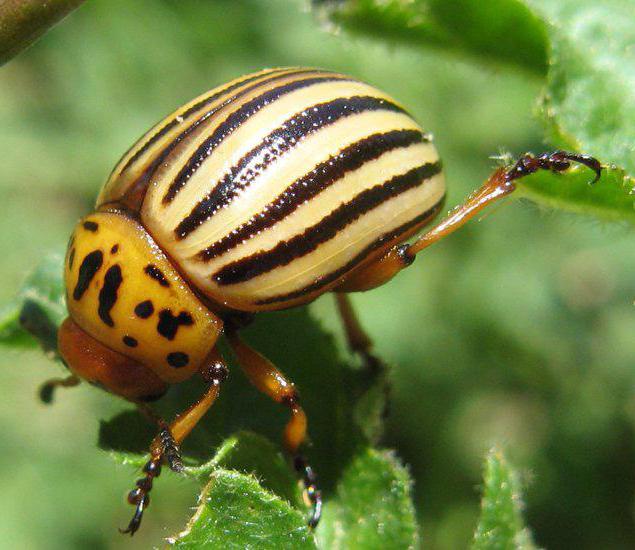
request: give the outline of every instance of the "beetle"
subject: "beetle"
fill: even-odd
[[[246,375],[258,389],[291,411],[283,436],[284,445],[303,479],[311,510],[309,524],[315,527],[320,517],[322,502],[316,474],[299,452],[307,434],[307,420],[294,385],[273,364],[241,340],[240,330],[257,312],[286,309],[308,303],[325,293],[334,291],[350,348],[370,366],[379,362],[346,297],[349,292],[368,290],[383,284],[414,261],[416,254],[462,225],[487,205],[513,192],[517,179],[539,170],[565,171],[575,162],[588,166],[600,178],[601,166],[593,157],[559,151],[538,156],[524,154],[514,165],[497,169],[479,190],[427,233],[407,243],[441,211],[446,194],[442,166],[432,140],[397,101],[367,84],[336,72],[306,68],[274,68],[243,76],[199,96],[156,124],[120,160],[98,196],[95,211],[79,221],[71,237],[65,260],[64,277],[69,315],[58,330],[59,353],[72,373],[68,379],[48,382],[43,393],[49,395],[56,386],[73,386],[83,379],[134,403],[151,416],[147,402],[160,398],[170,386],[199,373],[208,386],[200,399],[170,423],[154,416],[159,433],[150,446],[150,457],[127,500],[136,510],[124,534],[138,530],[154,482],[165,462],[173,471],[182,471],[180,445],[217,398],[228,368],[215,343],[223,332]]]

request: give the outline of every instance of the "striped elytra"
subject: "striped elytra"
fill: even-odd
[[[303,68],[267,70],[237,79],[200,96],[157,124],[126,153],[111,175],[98,200],[98,209],[135,211],[141,223],[195,289],[212,304],[234,310],[251,311],[286,308],[310,300],[336,287],[349,273],[415,232],[437,211],[445,193],[440,161],[430,138],[395,100],[367,84],[337,73]]]

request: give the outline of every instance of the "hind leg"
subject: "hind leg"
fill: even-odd
[[[389,249],[384,255],[350,274],[336,290],[342,292],[361,291],[374,288],[385,283],[414,261],[417,254],[426,248],[454,232],[490,204],[499,200],[515,191],[518,179],[541,170],[546,170],[556,173],[568,170],[573,162],[581,164],[594,171],[595,177],[591,184],[600,178],[602,167],[598,160],[588,156],[557,151],[535,157],[529,154],[522,155],[511,167],[497,169],[480,188],[439,223],[410,244],[400,244]]]

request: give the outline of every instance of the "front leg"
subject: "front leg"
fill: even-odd
[[[317,477],[314,471],[303,456],[298,452],[300,447],[306,440],[307,428],[307,420],[306,415],[299,403],[299,397],[294,384],[285,378],[282,372],[275,367],[270,361],[243,342],[235,330],[227,330],[227,337],[241,367],[252,384],[260,391],[275,401],[288,407],[291,413],[291,417],[284,430],[283,441],[286,450],[294,459],[294,467],[302,477],[305,488],[305,494],[312,507],[312,511],[308,523],[310,527],[316,527],[321,517],[322,501],[321,492],[317,485]]]
[[[208,387],[202,397],[185,411],[176,417],[174,421],[169,425],[157,416],[145,404],[139,404],[141,411],[157,423],[160,429],[150,447],[150,459],[143,468],[145,476],[137,480],[135,488],[128,495],[127,499],[130,504],[136,506],[135,513],[127,528],[119,531],[133,535],[138,530],[145,510],[149,506],[150,500],[149,494],[152,488],[154,479],[160,475],[162,464],[167,463],[170,469],[176,472],[181,472],[183,468],[180,451],[181,444],[213,404],[218,396],[221,384],[227,376],[228,371],[223,358],[215,349],[210,359],[200,373]]]

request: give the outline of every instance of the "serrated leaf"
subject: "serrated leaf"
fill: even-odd
[[[57,329],[67,314],[65,304],[63,281],[63,256],[57,252],[47,255],[29,276],[25,280],[18,294],[11,304],[5,307],[0,318],[0,344],[13,347],[34,347],[39,343],[46,352],[56,353]]]
[[[543,25],[521,1],[513,0],[434,0],[313,0],[314,6],[324,9],[332,22],[356,33],[364,33],[385,40],[421,47],[434,47],[493,61],[516,65],[538,74],[544,74],[547,68],[546,37]]]
[[[306,525],[306,518],[286,502],[263,488],[254,477],[233,471],[218,469],[212,474],[209,482],[201,496],[198,509],[183,532],[169,541],[178,549],[198,548],[223,549],[268,549],[279,550],[312,549],[316,548],[313,535]]]
[[[338,550],[363,548],[368,549],[401,548],[399,549],[418,548],[418,535],[415,512],[411,497],[411,480],[408,472],[391,452],[366,449],[359,453],[345,471],[338,487],[336,496],[327,502],[322,523],[318,529],[319,547]]]
[[[630,176],[635,176],[635,52],[632,47],[635,42],[635,3],[619,0],[595,1],[563,0],[525,0],[546,21],[550,44],[550,65],[542,112],[551,127],[551,139],[624,168]]]
[[[303,509],[302,491],[297,476],[290,466],[289,461],[283,454],[281,448],[262,436],[251,432],[239,432],[225,440],[217,450],[212,460],[200,466],[185,469],[186,474],[202,480],[206,482],[210,475],[218,468],[230,469],[254,475],[262,487],[272,492],[298,508]]]
[[[481,513],[472,544],[472,550],[530,550],[534,548],[529,532],[524,526],[521,511],[522,504],[517,476],[499,449],[492,449],[486,458],[483,495],[481,503]]]

